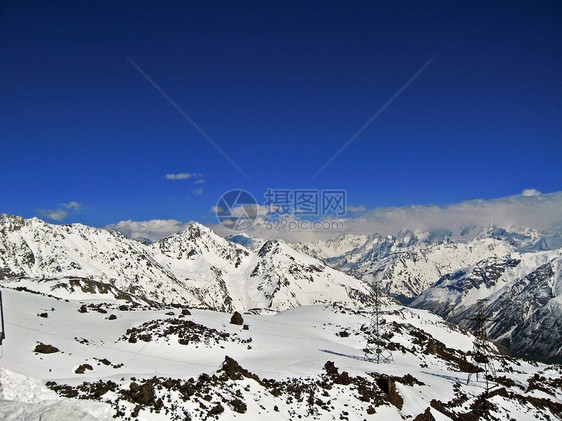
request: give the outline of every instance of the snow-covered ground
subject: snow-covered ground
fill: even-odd
[[[466,414],[480,406],[486,385],[482,378],[466,384],[467,374],[460,369],[474,337],[426,311],[391,305],[384,307],[382,330],[395,361],[390,364],[375,364],[365,360],[366,328],[370,322],[370,311],[359,311],[335,305],[298,307],[278,313],[257,311],[243,314],[243,325],[230,324],[231,314],[195,309],[184,315],[182,307],[148,308],[100,296],[59,299],[31,292],[14,290],[15,284],[9,283],[2,289],[6,333],[0,361],[4,397],[0,401],[0,420],[70,420],[127,418],[143,420],[196,419],[296,419],[300,417],[325,420],[340,419],[412,419],[428,410],[436,420],[451,419],[445,413]],[[489,413],[498,419],[533,420],[549,417],[560,419],[562,404],[562,381],[560,367],[497,359],[496,365],[503,384],[492,382]],[[59,352],[47,353],[34,352],[39,343],[56,347]],[[62,397],[73,393],[84,400]]]

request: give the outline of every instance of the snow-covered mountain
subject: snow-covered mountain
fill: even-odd
[[[157,243],[144,244],[109,231],[78,225],[51,225],[38,220],[1,215],[0,220],[0,284],[6,329],[1,372],[0,418],[4,420],[88,420],[133,419],[145,420],[206,419],[361,419],[371,416],[392,420],[522,419],[562,419],[562,371],[556,366],[526,362],[502,355],[493,343],[486,344],[497,372],[486,380],[469,373],[476,370],[471,353],[474,336],[426,310],[403,307],[385,299],[380,320],[381,346],[393,354],[394,364],[373,364],[364,357],[371,330],[371,289],[365,284],[280,241],[254,240],[248,237],[224,239],[199,223]],[[358,236],[347,243],[328,245],[323,257],[337,259],[339,251],[350,255],[349,265],[371,267],[366,255],[397,263],[393,268],[418,269],[420,278],[437,261],[442,271],[436,284],[417,297],[421,304],[452,319],[472,315],[478,298],[490,296],[489,316],[512,315],[506,324],[490,324],[490,331],[500,338],[529,344],[534,340],[546,344],[544,351],[552,352],[561,342],[555,335],[560,329],[561,251],[539,251],[534,241],[530,251],[517,250],[525,239],[503,240],[488,236],[457,244],[444,236],[428,239],[406,232],[396,237]],[[231,317],[233,309],[248,311]],[[454,255],[466,260],[454,262]]]
[[[23,290],[16,290],[9,284],[2,284],[6,337],[3,344],[0,403],[0,419],[7,421],[137,419],[142,421],[263,419],[272,420],[360,420],[364,419],[405,420],[512,420],[525,421],[562,419],[562,372],[559,366],[531,363],[500,355],[493,344],[487,343],[496,372],[485,380],[484,374],[468,376],[477,367],[470,362],[473,336],[427,311],[386,304],[380,316],[382,345],[393,357],[393,364],[376,364],[364,359],[371,318],[369,309],[359,310],[338,305],[303,306],[274,314],[243,313],[243,326],[230,323],[231,315],[210,310],[126,305],[114,297],[63,300]]]
[[[509,242],[489,235],[482,235],[470,241],[452,241],[449,232],[437,231],[426,233],[417,233],[407,230],[392,236],[383,237],[379,235],[361,236],[351,235],[340,238],[342,245],[338,248],[346,251],[340,255],[332,253],[334,246],[329,242],[320,242],[294,245],[300,250],[311,252],[333,267],[359,278],[373,282],[379,282],[384,291],[405,303],[410,302],[437,281],[443,274],[455,271],[489,257],[503,256],[514,251],[516,247]],[[360,246],[355,246],[363,241]]]
[[[271,240],[266,242],[262,242],[260,247],[246,247],[217,235],[209,229],[199,224],[194,224],[181,233],[155,243],[151,247],[155,259],[184,282],[194,279],[191,290],[209,307],[228,311],[234,308],[245,309],[256,307],[280,310],[302,305],[336,302],[356,303],[370,302],[371,290],[368,285],[329,267],[320,261],[295,250],[284,242]]]
[[[61,288],[72,290],[72,281],[79,282],[81,289],[91,280],[126,294],[132,294],[145,300],[166,301],[191,301],[195,300],[184,285],[177,280],[174,274],[167,270],[155,260],[147,247],[139,242],[125,237],[120,233],[93,228],[79,224],[65,225],[52,225],[36,218],[26,220],[20,217],[3,214],[0,217],[0,279],[10,279],[29,278],[55,289]]]
[[[496,257],[485,259],[473,265],[442,276],[437,283],[424,292],[411,304],[416,307],[428,309],[462,326],[475,327],[472,319],[480,306],[479,300],[486,299],[484,305],[487,329],[489,337],[506,346],[510,351],[519,355],[533,358],[538,357],[562,363],[562,249],[553,251],[532,253],[513,253],[500,258]]]
[[[544,233],[529,229],[511,230],[491,226],[482,228],[468,227],[456,233],[441,231],[426,233],[401,232],[395,236],[382,237],[376,234],[366,237],[363,244],[356,247],[358,236],[342,237],[339,249],[346,251],[340,255],[332,253],[333,245],[327,242],[320,242],[295,245],[300,250],[314,249],[314,255],[324,258],[325,262],[358,278],[371,282],[378,282],[387,293],[405,303],[433,311],[454,322],[469,327],[474,326],[465,320],[477,311],[477,300],[489,298],[488,314],[498,322],[489,322],[489,335],[519,355],[562,361],[562,320],[561,316],[562,289],[560,274],[560,233]]]
[[[129,239],[118,233],[77,224],[69,225],[50,225],[36,218],[26,220],[22,218],[1,214],[0,219],[0,280],[19,282],[25,279],[26,287],[57,295],[56,290],[64,290],[66,294],[78,293],[112,294],[138,301],[164,303],[180,303],[227,311],[234,309],[265,308],[280,310],[302,305],[330,303],[336,301],[352,305],[370,301],[371,289],[367,284],[329,267],[319,261],[293,249],[285,243],[272,241],[265,243],[259,250],[255,251],[223,238],[201,224],[193,224],[181,233],[148,245]]]

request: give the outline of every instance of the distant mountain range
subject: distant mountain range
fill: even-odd
[[[484,299],[485,314],[489,319],[486,323],[490,338],[499,342],[518,355],[560,362],[562,358],[562,247],[562,235],[558,232],[545,233],[530,229],[507,230],[493,226],[485,227],[468,227],[455,237],[450,232],[438,231],[423,234],[404,231],[395,236],[382,237],[378,235],[347,235],[331,241],[295,244],[295,248],[323,260],[330,265],[368,283],[378,282],[382,289],[405,304],[430,310],[463,327],[475,327],[471,317],[478,311],[479,300]]]

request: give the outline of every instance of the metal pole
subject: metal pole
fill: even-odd
[[[5,337],[4,321],[3,312],[3,307],[2,292],[0,289],[0,318],[1,328],[2,330],[0,334],[0,347],[2,344],[2,342]],[[3,387],[1,379],[1,368],[0,370],[0,398],[3,398]]]
[[[1,328],[2,330],[0,336],[0,345],[2,345],[3,338],[4,340],[5,338],[4,318],[3,316],[3,308],[2,291],[0,291],[0,312]]]

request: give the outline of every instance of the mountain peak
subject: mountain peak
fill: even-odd
[[[0,216],[0,227],[6,228],[11,231],[17,230],[24,226],[26,220],[19,216],[10,215],[3,212]]]
[[[194,222],[189,224],[187,228],[182,232],[184,233],[188,233],[191,237],[196,238],[200,237],[203,235],[218,235],[210,228],[202,224],[197,222]]]

